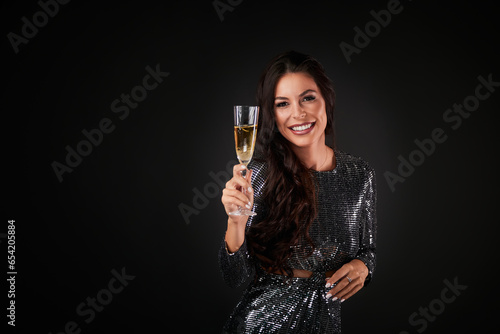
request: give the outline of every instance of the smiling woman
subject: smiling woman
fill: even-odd
[[[288,141],[296,152],[300,151],[299,155],[308,155],[307,152],[325,155],[325,163],[332,152],[325,144],[325,131],[328,122],[325,110],[325,102],[320,90],[317,86],[313,78],[309,74],[302,72],[296,73],[287,73],[279,80],[276,86],[275,109],[275,120],[279,131]],[[331,170],[331,163],[327,166],[314,166],[315,158],[308,156],[307,161],[303,161],[307,167],[318,170],[324,167]]]
[[[341,333],[340,319],[341,303],[355,294],[371,279],[375,266],[376,217],[375,212],[376,192],[374,171],[366,162],[326,144],[326,134],[333,132],[333,116],[335,96],[333,86],[320,63],[310,56],[291,51],[280,55],[273,59],[264,72],[259,83],[257,97],[261,110],[257,148],[261,154],[248,165],[250,177],[242,178],[243,165],[236,165],[223,193],[222,202],[227,213],[239,205],[253,206],[256,216],[228,216],[227,229],[219,254],[219,261],[224,279],[229,286],[239,286],[249,278],[253,278],[224,327],[224,333]],[[248,189],[245,195],[241,189]]]

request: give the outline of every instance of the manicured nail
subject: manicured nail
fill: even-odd
[[[333,284],[329,283],[328,283],[324,286],[327,288],[328,288]]]
[[[342,299],[341,302],[342,303],[346,300],[344,299]]]
[[[329,293],[326,295],[326,298],[327,300],[333,296]],[[335,299],[336,299],[336,298],[335,297]]]
[[[246,167],[247,166],[243,165],[241,167],[242,170],[246,169]]]
[[[246,206],[247,209],[250,209],[251,207],[250,203],[249,202]]]
[[[248,192],[252,192],[252,188],[250,187],[247,188]]]
[[[339,298],[335,297],[331,300],[334,301],[335,301]]]

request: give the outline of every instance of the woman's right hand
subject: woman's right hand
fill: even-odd
[[[229,218],[229,222],[232,222],[245,225],[248,219],[248,216],[243,216],[229,215],[229,213],[237,210],[239,205],[240,207],[251,209],[253,205],[253,190],[251,186],[251,182],[252,170],[247,170],[245,178],[241,175],[243,170],[247,169],[245,165],[241,164],[233,166],[233,177],[226,183],[226,187],[223,189],[221,201]]]

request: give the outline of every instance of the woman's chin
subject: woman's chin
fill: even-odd
[[[315,147],[315,145],[319,142],[324,144],[325,142],[325,136],[323,133],[323,136],[305,136],[298,138],[296,137],[298,136],[290,137],[286,137],[289,143],[296,147],[301,148]]]

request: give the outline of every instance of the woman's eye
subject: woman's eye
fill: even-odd
[[[285,107],[287,104],[287,102],[281,102],[279,103],[278,104],[277,102],[276,107],[280,108],[281,107]]]
[[[306,101],[310,101],[315,100],[315,96],[305,96],[303,100]]]

